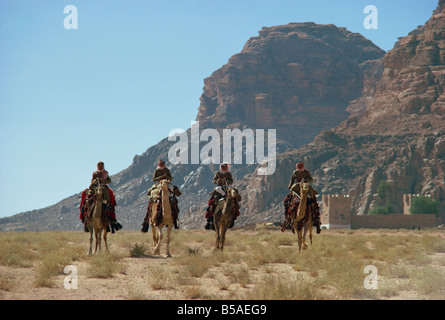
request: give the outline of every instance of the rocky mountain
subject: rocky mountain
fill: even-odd
[[[385,52],[360,35],[332,25],[318,25],[314,23],[292,23],[284,26],[266,27],[259,31],[259,36],[250,38],[241,52],[231,57],[228,63],[204,80],[205,84],[201,98],[197,120],[207,127],[220,128],[239,123],[252,128],[276,128],[278,138],[289,143],[294,147],[309,143],[323,129],[330,129],[349,116],[347,108],[352,100],[372,95],[375,84],[382,72],[381,59]]]
[[[433,15],[425,24],[400,39],[390,51],[383,57],[383,73],[376,86],[374,96],[368,102],[364,112],[360,114],[354,114],[331,130],[325,130],[310,143],[297,149],[281,154],[278,158],[280,172],[270,177],[258,178],[254,174],[243,181],[243,190],[248,196],[249,210],[264,217],[272,215],[279,218],[282,205],[281,201],[286,191],[285,187],[297,160],[303,160],[315,179],[314,186],[320,193],[335,194],[350,194],[353,199],[352,213],[365,214],[376,200],[377,186],[383,179],[392,185],[392,201],[395,212],[402,212],[402,193],[429,194],[440,201],[443,213],[445,205],[445,18],[444,0],[441,0]]]
[[[382,180],[391,181],[395,194],[429,192],[444,203],[444,184],[445,134],[443,85],[444,77],[444,25],[443,0],[426,24],[399,40],[391,51],[386,53],[360,35],[332,25],[320,25],[313,23],[291,23],[287,25],[264,28],[259,31],[259,36],[249,39],[241,52],[230,58],[228,62],[205,80],[197,117],[201,129],[248,128],[277,129],[277,167],[274,175],[264,176],[258,175],[256,164],[233,165],[232,170],[244,199],[241,204],[242,213],[237,224],[281,220],[282,201],[287,192],[287,183],[297,161],[303,160],[315,179],[313,186],[322,193],[350,193],[353,197],[353,211],[358,214],[365,214],[374,200],[377,184]],[[139,229],[145,213],[147,203],[146,190],[152,185],[151,178],[158,158],[168,160],[168,151],[173,143],[166,138],[135,157],[131,166],[111,178],[118,204],[117,216],[126,229]],[[204,225],[203,217],[209,193],[212,189],[213,166],[204,164],[168,164],[175,178],[173,182],[184,192],[180,200],[182,228],[200,228]],[[80,230],[78,193],[50,207],[0,219],[0,230]]]

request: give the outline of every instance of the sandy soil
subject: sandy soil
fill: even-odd
[[[35,275],[38,261],[34,261],[31,266],[21,267],[0,265],[0,300],[95,300],[99,299],[110,300],[136,300],[143,299],[153,300],[160,299],[164,300],[175,299],[241,299],[245,297],[245,293],[255,291],[255,286],[268,276],[278,276],[291,282],[311,278],[311,273],[295,270],[294,265],[289,263],[266,263],[259,267],[249,268],[249,281],[230,281],[226,271],[228,266],[223,263],[212,267],[201,276],[195,277],[186,274],[176,259],[187,252],[172,249],[173,258],[167,258],[151,255],[149,250],[144,256],[135,258],[128,256],[128,250],[117,243],[113,243],[113,238],[110,238],[110,252],[120,253],[124,256],[118,261],[122,268],[110,278],[97,278],[89,276],[88,269],[92,257],[87,255],[78,261],[73,261],[72,265],[77,268],[77,289],[68,289],[64,287],[65,274],[54,275],[52,287],[35,286]],[[420,295],[416,291],[407,288],[396,293],[385,293],[377,298],[389,299],[426,299],[430,297]],[[444,271],[445,252],[437,252],[430,255],[432,265]],[[166,271],[165,284],[156,289],[153,284],[153,270],[160,272]],[[203,256],[211,257],[213,253],[212,247],[207,245],[214,239],[210,237],[208,242],[197,242],[196,246],[200,247]],[[397,281],[402,282],[407,279],[389,279],[382,277],[379,282],[384,285],[386,281]],[[298,250],[296,244],[279,246],[277,250],[288,247]],[[240,266],[248,268],[243,261],[238,261]],[[367,235],[382,235],[376,231]],[[373,243],[365,243],[369,248],[373,248]],[[319,288],[329,293],[329,287]],[[348,236],[347,232],[338,236]],[[243,268],[240,272],[242,277]]]

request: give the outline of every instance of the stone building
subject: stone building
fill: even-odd
[[[342,228],[351,228],[351,198],[347,195],[331,195],[322,195],[322,208],[321,217],[320,217],[322,226],[329,229]]]

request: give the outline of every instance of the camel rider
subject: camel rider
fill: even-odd
[[[145,224],[145,229],[143,224],[144,233],[147,229],[148,225],[149,217],[151,213],[151,206],[154,200],[150,196],[152,191],[158,186],[159,182],[166,179],[171,182],[173,178],[170,171],[166,166],[165,161],[159,160],[156,168],[153,174],[153,181],[156,184],[148,190],[149,202],[147,209],[147,213],[144,220]],[[182,194],[177,186],[170,184],[169,188],[170,192],[170,201],[172,208],[172,216],[174,223],[174,228],[179,229],[177,223],[179,211],[178,204],[176,197]]]
[[[108,217],[110,221],[112,227],[112,231],[114,234],[114,230],[119,230],[123,227],[116,221],[115,206],[117,205],[114,194],[113,190],[107,185],[112,183],[108,173],[104,167],[104,162],[100,161],[97,164],[97,170],[93,172],[90,187],[89,185],[90,194],[94,194],[95,190],[99,184],[107,189],[107,191],[104,195],[104,204],[107,203],[107,209]]]
[[[302,180],[307,183],[314,181],[309,171],[304,168],[304,162],[300,162],[296,164],[296,167],[298,169],[294,171],[291,177],[289,184],[288,189],[295,191],[298,194],[300,194],[300,189],[299,191],[300,186],[299,184]],[[309,192],[310,196],[318,194],[313,188],[311,193],[311,191]]]
[[[97,170],[93,172],[92,177],[91,183],[89,189],[93,191],[94,193],[99,183],[104,186],[109,190],[111,189],[107,185],[111,183],[111,180],[108,173],[104,168],[104,163],[101,161],[97,163]],[[110,202],[110,193],[113,194],[112,190],[111,192],[106,193],[104,196],[104,200],[108,203]]]
[[[167,179],[171,181],[173,178],[171,174],[169,169],[165,166],[165,162],[163,160],[159,160],[158,165],[153,175],[153,183],[154,181],[157,185],[161,180]]]
[[[289,182],[288,189],[293,190],[296,194],[300,195],[300,182],[302,181],[308,183],[314,180],[311,175],[309,171],[304,168],[304,164],[302,161],[296,164],[296,169],[293,173]],[[311,186],[309,186],[308,196],[315,204],[318,209],[318,204],[315,196],[319,193]],[[314,217],[315,219],[314,223],[317,228],[317,233],[320,233],[320,228],[319,213],[317,209],[317,216]]]
[[[216,192],[223,196],[225,195],[228,186],[233,184],[233,180],[232,176],[230,172],[230,164],[226,163],[222,163],[220,166],[220,170],[219,171],[215,173],[215,175],[212,182],[218,186],[215,189]]]
[[[152,191],[157,188],[158,185],[160,181],[166,179],[170,181],[173,179],[173,178],[169,169],[165,166],[165,162],[163,160],[159,160],[157,167],[154,172],[153,175],[153,179],[152,181],[156,183],[149,189],[148,190],[147,195],[150,197]]]
[[[226,163],[222,163],[220,166],[219,171],[215,173],[215,175],[213,179],[213,183],[217,185],[214,191],[211,192],[207,210],[206,215],[207,223],[205,229],[209,230],[214,228],[213,225],[213,214],[216,207],[217,201],[224,197],[227,191],[227,187],[233,184],[233,180],[232,176],[230,172],[230,164]]]

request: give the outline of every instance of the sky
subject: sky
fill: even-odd
[[[437,5],[437,0],[241,0],[178,0],[162,1],[138,0],[0,0],[0,218],[26,211],[43,208],[79,192],[88,186],[97,162],[102,160],[111,176],[130,166],[134,156],[139,155],[165,137],[174,129],[187,129],[196,118],[205,78],[226,63],[231,56],[239,52],[250,37],[257,36],[262,27],[309,21],[321,24],[333,24],[361,34],[387,52],[397,40],[428,20]],[[364,21],[371,12],[363,13],[366,5],[373,5],[377,10],[377,29],[365,29]],[[72,4],[77,10],[77,29],[66,29],[64,22],[72,12],[64,12],[64,8]]]

